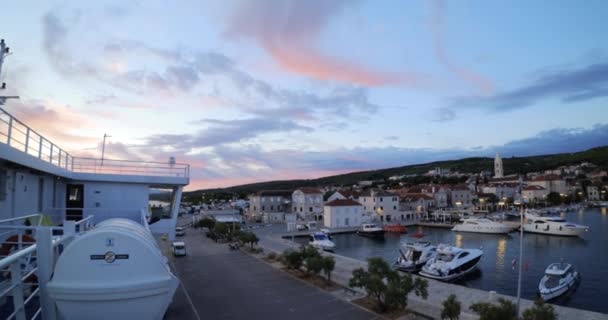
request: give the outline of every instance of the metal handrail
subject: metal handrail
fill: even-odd
[[[151,161],[101,159],[82,157],[75,157],[52,142],[36,131],[32,129],[24,123],[13,116],[4,109],[0,108],[0,143],[4,143],[29,155],[36,157],[41,160],[71,172],[103,174],[152,175],[152,176],[183,177],[189,177],[190,171],[190,165],[181,163],[167,163]]]

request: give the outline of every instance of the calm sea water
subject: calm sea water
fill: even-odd
[[[522,281],[522,297],[535,300],[538,284],[546,268],[550,263],[563,261],[572,263],[582,276],[580,286],[567,297],[562,297],[552,303],[601,312],[608,313],[608,217],[606,209],[593,208],[584,211],[563,213],[562,216],[569,221],[590,226],[590,230],[581,238],[576,238],[524,233],[524,269]],[[515,296],[517,292],[517,269],[512,269],[512,259],[518,259],[519,251],[519,233],[515,232],[508,235],[492,235],[469,233],[455,233],[448,229],[409,227],[407,233],[412,234],[417,231],[422,231],[427,235],[422,240],[436,244],[441,243],[451,244],[464,248],[483,248],[484,255],[478,267],[479,271],[473,272],[455,283],[465,286],[486,290],[494,290],[500,293]],[[369,257],[382,257],[392,264],[398,256],[398,249],[400,241],[415,240],[405,235],[387,234],[385,241],[363,237],[353,234],[333,235],[337,254],[363,260]]]

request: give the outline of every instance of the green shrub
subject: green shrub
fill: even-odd
[[[267,255],[267,259],[272,260],[278,259],[277,258],[277,254],[274,252],[269,252]]]
[[[307,275],[316,275],[320,273],[322,269],[323,265],[322,257],[320,255],[318,256],[312,256],[305,259],[304,263],[306,270]]]
[[[542,299],[536,299],[534,306],[528,309],[524,310],[523,315],[523,320],[553,320],[557,319],[557,315],[555,313],[553,306],[544,303]]]
[[[303,257],[301,253],[301,252],[293,250],[289,250],[283,253],[284,260],[284,263],[288,269],[297,270],[301,268],[303,261]]]
[[[486,302],[479,302],[472,305],[469,308],[480,316],[480,320],[517,320],[517,313],[516,306],[510,301],[503,298],[498,298],[498,305]]]
[[[322,257],[322,270],[325,275],[326,275],[327,283],[330,284],[331,282],[331,274],[335,267],[335,261],[334,257],[330,256],[324,256],[326,257]]]
[[[349,282],[349,287],[357,287],[364,288],[368,297],[375,300],[378,308],[382,312],[403,309],[407,306],[407,296],[410,292],[414,291],[416,295],[426,299],[428,295],[427,291],[428,283],[426,280],[419,278],[414,278],[409,274],[401,275],[396,271],[392,269],[388,263],[381,258],[368,258],[368,269],[358,268],[353,271],[353,275]]]

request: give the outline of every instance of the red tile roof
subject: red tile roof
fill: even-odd
[[[561,180],[561,179],[558,175],[552,174],[548,174],[550,175],[538,176],[532,179],[532,181],[548,181]]]
[[[417,201],[422,199],[425,200],[435,200],[434,198],[425,194],[421,193],[413,193],[402,196],[402,200],[405,202]]]
[[[325,204],[325,206],[332,206],[330,207],[339,206],[360,206],[362,205],[358,202],[350,199],[337,199],[335,200],[334,200]]]

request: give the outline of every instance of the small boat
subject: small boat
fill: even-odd
[[[378,237],[383,237],[385,232],[384,229],[372,223],[364,223],[366,224],[362,224],[360,229],[358,230],[358,234],[363,236]]]
[[[525,232],[554,235],[565,236],[581,236],[584,232],[588,231],[589,227],[568,222],[564,219],[558,216],[541,216],[527,212],[525,215],[526,219],[526,222],[523,227]]]
[[[423,238],[425,236],[424,232],[420,231],[416,232],[410,236],[417,238]]]
[[[395,224],[393,225],[384,225],[383,228],[385,232],[400,233],[407,233],[407,231],[406,227],[399,224]]]
[[[486,233],[489,234],[506,234],[512,231],[512,227],[486,218],[467,218],[460,220],[463,222],[457,225],[452,228],[452,231],[461,232]]]
[[[479,249],[462,249],[457,247],[441,244],[437,248],[437,254],[425,264],[419,274],[426,277],[438,280],[449,281],[462,276],[474,270],[479,262],[483,254],[483,251]]]
[[[309,236],[310,241],[309,244],[314,247],[325,251],[333,251],[335,247],[335,244],[331,241],[327,233],[321,232],[315,232]]]
[[[554,263],[548,266],[545,271],[545,275],[541,279],[538,287],[541,298],[545,301],[550,300],[562,295],[572,288],[576,285],[580,277],[579,273],[575,270],[571,264],[560,262],[562,263]]]
[[[425,265],[427,261],[435,256],[436,252],[436,247],[429,242],[410,242],[403,244],[399,250],[400,255],[394,264],[395,269],[406,272],[417,272]]]

